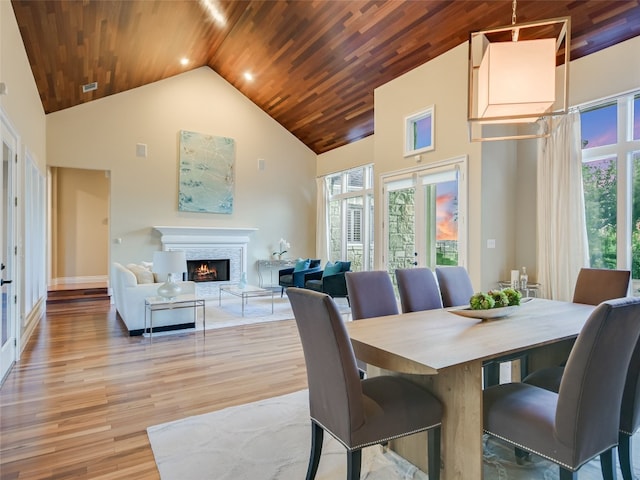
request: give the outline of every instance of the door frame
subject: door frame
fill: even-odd
[[[387,185],[393,181],[414,179],[414,186],[419,187],[417,179],[437,172],[456,168],[459,174],[458,185],[458,264],[467,268],[468,258],[468,223],[467,219],[468,211],[468,158],[466,154],[448,159],[380,175],[381,205],[379,222],[381,226],[382,240],[381,261],[382,269],[388,270],[388,251],[389,247],[388,230],[388,207]],[[424,218],[415,218],[416,231],[424,226]],[[422,267],[426,266],[423,261],[426,257],[424,253],[418,256],[418,266]],[[422,248],[417,244],[415,248]]]
[[[3,143],[10,144],[12,151],[13,159],[9,159],[9,178],[5,180],[8,188],[9,205],[11,214],[7,224],[10,230],[5,236],[0,230],[1,237],[7,239],[9,245],[5,245],[0,239],[0,247],[5,252],[13,252],[5,260],[12,283],[7,285],[7,300],[6,305],[8,309],[7,314],[9,330],[7,345],[0,345],[2,359],[0,363],[0,386],[19,357],[20,347],[20,326],[18,320],[18,309],[17,294],[18,290],[17,262],[18,258],[16,248],[17,243],[16,239],[18,182],[17,180],[18,160],[20,144],[20,137],[1,108],[0,111],[0,137]],[[3,204],[7,200],[3,197],[0,203],[0,209],[4,212]],[[3,226],[5,222],[3,218]]]

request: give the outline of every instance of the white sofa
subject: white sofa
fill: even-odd
[[[157,290],[161,283],[156,283],[154,275],[149,268],[144,265],[128,264],[126,267],[114,261],[112,269],[112,289],[117,312],[131,335],[140,335],[144,332],[145,324],[145,298],[157,295]],[[194,310],[190,308],[182,308],[180,309],[154,312],[153,321],[154,332],[173,329],[194,327]],[[195,294],[195,282],[187,281],[178,283],[182,286],[182,294]]]

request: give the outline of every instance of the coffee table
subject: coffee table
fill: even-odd
[[[246,304],[249,298],[271,296],[271,314],[274,314],[274,289],[267,289],[250,285],[245,285],[243,288],[236,284],[230,284],[228,285],[223,285],[219,287],[219,307],[221,304],[222,292],[224,292],[235,296],[241,298],[242,304],[242,316],[244,317],[245,304]]]

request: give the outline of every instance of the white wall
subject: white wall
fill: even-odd
[[[467,266],[475,288],[479,288],[483,281],[481,274],[481,260],[484,250],[481,246],[481,198],[485,193],[482,188],[482,175],[483,161],[480,144],[469,142],[467,123],[467,44],[465,43],[375,90],[375,174],[376,178],[375,193],[376,225],[380,224],[382,217],[382,195],[379,183],[380,175],[417,166],[413,157],[404,158],[404,122],[406,117],[432,105],[435,105],[434,140],[435,150],[422,154],[422,165],[468,155],[468,190],[469,199],[468,224],[469,246],[467,254],[468,262]],[[376,228],[376,245],[383,245],[382,230]],[[381,267],[381,248],[377,248],[376,262],[377,268]]]
[[[0,1],[0,81],[6,84],[8,94],[0,96],[0,110],[18,137],[18,157],[16,195],[18,199],[17,220],[15,231],[18,257],[13,279],[17,289],[19,313],[18,349],[22,350],[26,344],[27,337],[36,325],[43,307],[44,297],[42,297],[33,310],[26,311],[24,299],[25,286],[22,273],[25,267],[25,258],[34,253],[25,251],[24,226],[25,210],[24,185],[25,153],[28,152],[40,171],[44,176],[46,169],[46,124],[44,112],[31,70],[10,1]]]
[[[203,67],[162,81],[47,115],[47,152],[49,165],[111,171],[111,260],[123,263],[152,259],[152,252],[161,248],[159,235],[152,230],[153,225],[182,226],[254,227],[260,229],[251,235],[248,263],[249,282],[256,280],[255,260],[269,257],[281,237],[290,240],[292,256],[313,256],[315,249],[315,181],[316,155],[297,139],[208,67]],[[236,143],[235,198],[232,215],[183,212],[177,210],[178,180],[178,150],[180,129],[233,138]],[[135,157],[137,142],[148,145],[148,158]],[[266,169],[258,170],[258,159],[264,159]]]
[[[38,165],[41,171],[45,171],[46,153],[45,115],[22,41],[10,1],[0,1],[0,81],[6,84],[8,91],[7,95],[0,96],[0,106],[21,138],[22,152],[27,148]]]
[[[52,239],[52,278],[60,282],[72,283],[77,280],[89,277],[95,281],[107,279],[110,270],[108,262],[109,254],[109,199],[110,181],[105,171],[97,170],[51,167],[52,200],[52,223],[57,233]]]
[[[380,226],[382,197],[378,182],[381,174],[402,170],[417,165],[413,158],[403,158],[403,134],[404,118],[431,105],[435,105],[435,150],[422,155],[422,165],[466,154],[469,160],[469,236],[468,267],[475,289],[493,289],[498,279],[507,279],[511,269],[526,266],[532,282],[536,280],[536,203],[535,199],[537,140],[506,141],[490,143],[472,143],[468,142],[467,115],[467,42],[456,48],[380,87],[375,92],[375,133],[374,137],[376,225]],[[640,88],[640,36],[570,63],[569,104],[575,105]],[[342,161],[348,164],[351,158],[346,148],[332,158],[335,165],[339,154],[343,155]],[[382,230],[376,227],[376,245],[382,245]],[[487,248],[487,239],[496,239],[496,249]],[[378,255],[376,262],[379,268],[381,260]]]
[[[317,176],[321,176],[356,167],[373,163],[374,159],[374,136],[372,135],[365,138],[349,144],[318,155],[317,168],[316,172]]]
[[[574,106],[617,95],[630,91],[640,89],[640,37],[634,38],[587,56],[571,62],[569,73],[569,105]]]

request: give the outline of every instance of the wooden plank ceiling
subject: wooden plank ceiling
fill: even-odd
[[[151,83],[201,66],[209,66],[318,154],[373,134],[373,91],[377,87],[468,40],[469,32],[511,24],[512,0],[337,1],[333,0],[264,1],[162,0],[111,1],[13,0],[12,5],[46,114]],[[516,11],[518,23],[564,16],[572,17],[572,60],[640,35],[640,0],[613,1],[595,0],[519,0]],[[98,90],[82,94],[82,85],[98,81]],[[221,22],[214,20],[206,1],[225,19]],[[183,56],[191,60],[186,67],[178,62]],[[247,70],[255,76],[252,82],[243,77]]]

